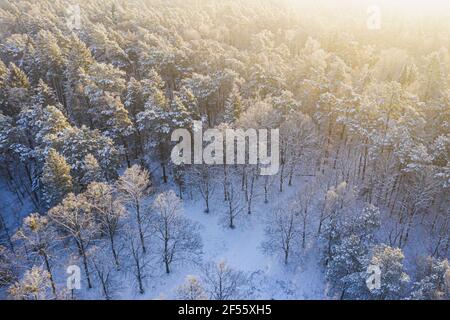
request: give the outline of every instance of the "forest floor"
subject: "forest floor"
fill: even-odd
[[[142,295],[137,292],[133,277],[130,272],[121,272],[120,277],[116,279],[117,287],[114,298],[123,299],[176,299],[176,288],[183,283],[187,275],[201,276],[203,263],[224,261],[235,270],[243,271],[250,280],[244,291],[243,299],[327,299],[327,289],[323,266],[321,262],[321,242],[316,238],[318,212],[313,212],[308,232],[310,236],[306,248],[296,256],[292,256],[288,265],[284,264],[281,254],[269,255],[264,253],[261,245],[265,239],[265,231],[269,215],[278,205],[289,203],[294,195],[307,183],[307,177],[296,177],[292,186],[285,186],[284,192],[278,192],[276,184],[272,186],[268,204],[264,203],[261,190],[257,191],[258,195],[255,199],[251,214],[247,214],[245,208],[236,220],[234,229],[229,228],[226,221],[226,205],[220,183],[216,185],[215,191],[210,202],[210,213],[204,213],[204,200],[196,190],[185,193],[183,203],[185,216],[200,225],[200,233],[203,245],[203,252],[201,260],[174,264],[170,274],[166,274],[162,264],[152,256],[146,284],[146,292]],[[14,234],[22,218],[34,210],[30,201],[25,200],[23,205],[18,203],[16,196],[10,192],[4,183],[0,181],[1,212],[8,226],[10,234]],[[406,261],[405,266],[411,268],[418,256],[426,254],[426,249],[421,241],[420,229],[412,233],[410,241],[405,248]],[[65,267],[69,263],[77,263],[77,259],[73,255],[61,254],[54,263],[54,274],[57,283],[63,286],[66,281]],[[102,297],[97,287],[92,290],[81,289],[75,296],[84,299],[97,299]],[[176,186],[170,183],[157,185],[157,193],[172,189],[177,192]],[[389,221],[384,219],[380,237],[386,239]],[[145,202],[149,205],[153,200],[154,195],[148,197]],[[240,185],[235,188],[240,191]],[[131,257],[121,257],[126,260]]]

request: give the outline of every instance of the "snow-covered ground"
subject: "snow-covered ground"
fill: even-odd
[[[162,264],[155,257],[149,256],[152,261],[145,285],[145,294],[139,294],[133,275],[123,269],[117,277],[114,298],[121,299],[176,299],[176,290],[184,281],[187,275],[201,276],[203,263],[224,261],[235,270],[243,271],[250,280],[243,299],[329,299],[321,256],[322,245],[315,235],[317,228],[318,212],[312,212],[309,230],[310,237],[305,248],[285,265],[280,254],[267,255],[260,247],[265,239],[265,231],[269,216],[277,206],[291,202],[295,194],[308,183],[308,177],[296,176],[291,187],[286,185],[283,192],[278,192],[276,183],[271,186],[268,204],[264,203],[261,189],[257,192],[251,214],[247,214],[245,209],[237,218],[234,229],[229,228],[224,220],[226,216],[226,204],[223,199],[223,192],[218,181],[211,200],[209,213],[204,213],[204,201],[195,188],[184,194],[183,211],[187,218],[199,224],[203,247],[201,260],[174,264],[170,274],[166,274]],[[16,196],[8,190],[7,185],[1,184],[0,195],[2,202],[1,212],[12,235],[18,227],[18,221],[28,214],[34,211],[31,203],[27,198],[22,206],[16,200]],[[70,250],[62,250],[54,262],[53,270],[56,281],[61,288],[65,286],[67,274],[66,269],[69,264],[82,264],[72,247]],[[407,269],[412,267],[417,258],[426,254],[426,245],[419,240],[423,238],[419,232],[425,232],[419,228],[412,233],[409,242],[404,251],[406,258],[405,265]],[[82,289],[75,293],[76,297],[82,299],[93,299],[102,298],[99,287],[88,290],[83,285],[84,278],[82,278]],[[170,181],[168,185],[158,183],[155,187],[155,193],[144,200],[146,206],[150,205],[154,199],[155,194],[171,189],[177,192],[177,187]],[[388,238],[384,231],[390,228],[382,228],[378,236],[382,242]],[[126,261],[132,258],[123,253],[121,259]],[[386,216],[383,222],[385,227],[390,223]]]
[[[306,249],[297,265],[285,265],[280,256],[272,256],[264,253],[261,246],[265,236],[265,229],[268,215],[276,204],[287,200],[300,187],[294,184],[282,193],[273,193],[273,199],[266,205],[261,197],[257,197],[251,215],[242,212],[236,223],[236,228],[230,229],[223,220],[226,208],[220,188],[216,188],[211,204],[211,209],[209,213],[204,213],[204,203],[199,194],[194,194],[192,200],[184,199],[184,214],[190,219],[201,225],[201,235],[203,243],[203,262],[217,261],[224,261],[233,268],[245,272],[251,280],[252,285],[246,298],[251,299],[324,299],[325,285],[324,277],[321,270],[319,258],[313,243]],[[123,291],[123,298],[143,299],[174,298],[174,291],[184,280],[187,275],[200,275],[201,271],[199,266],[193,263],[174,266],[173,273],[166,275],[162,267],[148,280],[149,290],[143,295],[138,295],[134,289]]]
[[[201,226],[201,236],[203,244],[203,251],[202,260],[174,265],[173,272],[166,274],[162,265],[156,262],[152,267],[146,282],[146,292],[142,295],[138,293],[132,275],[126,272],[121,273],[115,298],[124,299],[170,299],[175,298],[175,291],[188,275],[201,275],[201,263],[224,261],[234,269],[242,271],[250,278],[251,285],[243,298],[254,299],[325,299],[325,281],[315,243],[309,243],[296,264],[285,265],[280,256],[265,255],[261,247],[265,235],[264,231],[267,223],[267,217],[277,204],[287,201],[299,187],[299,180],[282,193],[276,191],[272,192],[269,203],[265,204],[261,196],[256,197],[251,215],[244,212],[237,218],[235,229],[230,229],[223,220],[226,208],[220,188],[217,188],[211,202],[211,209],[209,213],[204,213],[204,202],[200,195],[193,192],[193,200],[186,195],[183,203],[185,216]],[[11,212],[15,208],[17,213],[15,217],[6,215],[12,234],[17,227],[18,216],[23,217],[34,210],[28,200],[22,208],[16,205],[15,196],[2,187],[0,191],[0,196],[3,201],[2,212]],[[54,275],[58,284],[63,287],[67,276],[65,269],[69,263],[77,263],[77,259],[63,251],[54,264]],[[75,293],[78,298],[89,299],[101,298],[98,288],[89,290],[83,289]],[[173,185],[159,187],[165,190],[172,188],[176,189]],[[154,197],[150,197],[145,202],[150,204]]]

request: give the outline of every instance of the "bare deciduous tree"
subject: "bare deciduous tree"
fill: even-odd
[[[182,203],[173,191],[168,191],[157,196],[152,207],[156,214],[152,218],[152,228],[155,232],[155,236],[159,241],[157,249],[165,266],[166,273],[170,273],[170,267],[173,262],[188,259],[193,259],[201,253],[202,244],[198,231],[198,225],[190,221],[183,216]]]
[[[216,263],[207,263],[204,267],[202,279],[205,284],[206,290],[209,295],[209,298],[213,300],[223,300],[238,299],[242,298],[244,293],[243,290],[247,284],[248,280],[244,273],[233,269],[223,261]]]
[[[112,254],[117,268],[120,268],[119,257],[115,241],[118,234],[122,226],[122,220],[126,214],[126,211],[120,200],[115,198],[113,187],[105,183],[92,182],[84,193],[87,203],[95,217],[101,232],[105,234],[108,237]]]
[[[241,214],[244,208],[243,200],[240,194],[240,193],[235,190],[235,186],[231,183],[228,188],[227,197],[227,207],[225,210],[226,219],[228,224],[229,228],[234,229],[235,227],[235,221],[237,217]]]
[[[284,263],[288,265],[289,257],[290,255],[295,248],[298,242],[299,228],[299,217],[295,209],[291,207],[278,206],[272,213],[272,214],[268,220],[265,232],[266,234],[266,240],[263,242],[262,247],[267,254],[272,254],[282,251],[284,258]]]
[[[134,212],[139,234],[141,245],[144,253],[146,252],[144,223],[145,223],[142,211],[142,201],[149,191],[151,186],[148,171],[137,165],[133,165],[132,167],[127,169],[117,182],[117,188],[120,193],[122,200],[132,208]]]
[[[110,254],[108,246],[103,247],[102,245],[92,247],[89,251],[89,255],[92,265],[94,272],[94,277],[100,285],[100,290],[102,295],[106,300],[110,300],[114,298],[114,293],[118,288],[118,283],[115,278],[116,262],[110,259]]]
[[[53,257],[55,247],[57,244],[59,239],[55,229],[51,225],[49,220],[46,216],[42,216],[37,213],[33,213],[24,219],[21,228],[16,233],[14,237],[17,241],[23,241],[27,250],[28,254],[37,256],[41,258],[49,275],[52,291],[56,299],[56,287],[52,273],[51,260]]]
[[[178,299],[185,300],[207,300],[207,295],[199,278],[192,275],[187,275],[185,281],[185,282],[176,289],[176,295]]]
[[[215,189],[214,168],[210,168],[209,166],[205,165],[197,165],[192,168],[191,175],[191,179],[194,184],[196,184],[205,203],[205,213],[210,213],[210,201]]]
[[[92,289],[88,260],[88,250],[91,243],[95,236],[99,231],[98,226],[95,221],[95,218],[83,195],[75,195],[70,193],[59,205],[49,210],[48,215],[69,237],[75,241],[80,255],[82,259],[85,273],[87,279],[88,287]]]
[[[131,229],[127,230],[126,239],[131,254],[131,258],[129,261],[129,266],[130,270],[134,277],[137,283],[139,293],[144,295],[145,291],[145,284],[147,277],[148,279],[150,262],[146,255],[139,240],[136,240],[134,231]]]
[[[44,300],[48,299],[51,288],[50,274],[47,271],[40,267],[33,266],[30,270],[27,270],[21,280],[17,282],[9,288],[9,293],[11,297],[16,300]]]

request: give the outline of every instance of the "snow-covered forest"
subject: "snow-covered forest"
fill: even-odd
[[[369,1],[229,0],[0,0],[0,299],[450,299],[450,123],[450,5],[444,2],[419,8],[417,2],[383,1],[374,9]],[[193,121],[201,121],[204,128],[279,129],[279,169],[277,175],[259,175],[258,165],[173,164],[171,133],[179,127],[192,131]],[[373,288],[367,283],[371,270],[378,270],[379,284]]]

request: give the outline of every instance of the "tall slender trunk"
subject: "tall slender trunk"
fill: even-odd
[[[80,253],[82,257],[83,263],[84,268],[87,281],[88,285],[88,288],[91,289],[92,287],[91,279],[90,278],[90,274],[88,266],[88,262],[85,250],[85,247],[83,242],[82,239],[78,239],[77,243],[79,248]]]
[[[116,265],[116,269],[118,270],[120,269],[120,265],[117,252],[116,252],[114,240],[114,237],[111,233],[110,236],[110,243],[113,256]]]
[[[50,280],[53,294],[55,298],[56,299],[57,299],[57,295],[56,288],[52,272],[51,270],[49,261],[47,253],[44,251],[43,253],[42,251],[42,256],[43,256],[46,268],[49,275]]]
[[[161,163],[163,176],[163,182],[166,183],[167,183],[168,179],[167,178],[166,171],[166,167],[165,163]]]
[[[146,253],[146,249],[144,236],[142,228],[142,220],[140,210],[140,204],[139,200],[136,200],[135,202],[137,218],[139,235],[142,248],[143,252]]]

